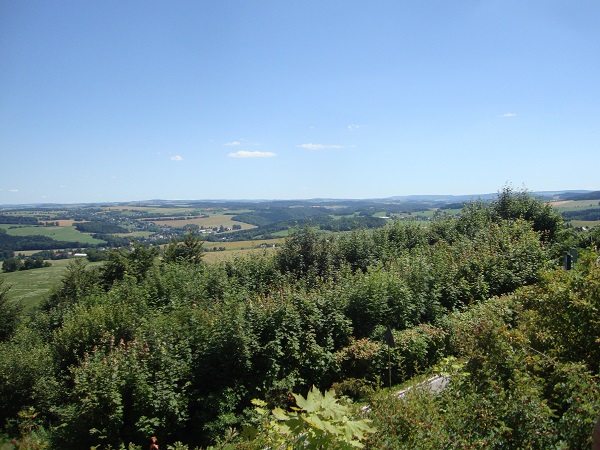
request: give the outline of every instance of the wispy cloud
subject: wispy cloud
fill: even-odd
[[[500,117],[504,118],[517,116],[517,114],[515,113],[503,113],[505,114],[501,114],[496,117]]]
[[[307,143],[308,144],[302,144],[297,146],[297,147],[312,151],[330,149],[340,149],[345,148],[345,146],[336,144],[331,145]]]
[[[347,126],[347,128],[349,131],[353,131],[358,129],[362,127],[361,126],[356,124],[351,124]]]
[[[222,145],[229,146],[237,146],[241,145],[241,142],[239,141],[231,141],[233,142],[228,142]]]
[[[265,158],[278,156],[276,154],[272,152],[250,151],[239,151],[237,152],[229,153],[228,156],[234,158]]]
[[[173,155],[175,156],[171,156],[170,159],[174,161],[182,161],[183,159],[183,157],[179,155]]]
[[[19,192],[19,189],[11,189],[8,191],[13,192]]]

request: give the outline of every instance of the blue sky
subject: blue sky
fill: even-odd
[[[473,194],[495,192],[507,184],[532,190],[600,189],[600,1],[507,0],[457,1],[348,0],[94,1],[0,0],[0,204],[50,202],[66,203],[168,199],[238,199],[375,198],[415,194]]]

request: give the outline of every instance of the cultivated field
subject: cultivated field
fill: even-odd
[[[22,301],[26,309],[30,309],[40,303],[43,299],[49,295],[51,288],[59,283],[66,270],[67,266],[71,260],[59,260],[51,261],[52,266],[43,268],[7,273],[0,273],[0,279],[4,279],[4,286],[11,286],[8,294],[10,299],[18,301]],[[90,265],[96,265],[102,263],[90,263]]]
[[[270,247],[265,248],[236,249],[226,251],[206,252],[203,258],[205,262],[210,264],[215,263],[222,262],[233,259],[239,257],[249,256],[253,254],[262,254],[264,253],[271,254],[275,252],[277,248]]]
[[[208,217],[204,218],[182,219],[173,219],[167,220],[163,217],[159,217],[152,219],[143,219],[146,221],[150,221],[160,226],[183,227],[190,224],[197,225],[202,228],[213,228],[222,226],[226,228],[231,228],[236,224],[241,226],[241,229],[246,229],[255,228],[255,226],[231,220],[233,216],[229,214],[208,214]]]
[[[580,200],[576,201],[572,200],[568,200],[562,201],[551,202],[550,205],[560,212],[565,211],[582,209],[593,208],[600,208],[599,201],[597,200]]]
[[[141,212],[152,215],[152,214],[161,215],[197,215],[199,211],[195,208],[185,207],[184,206],[178,207],[166,207],[138,206],[130,206],[125,205],[121,206],[118,206],[102,208],[106,211],[119,211],[125,215],[129,211],[137,212]]]
[[[88,244],[101,244],[103,241],[91,237],[91,235],[77,231],[74,226],[54,226],[50,227],[42,226],[28,226],[14,225],[0,224],[0,227],[6,230],[9,235],[18,236],[46,236],[58,241],[76,241]]]

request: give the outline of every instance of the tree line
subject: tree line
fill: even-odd
[[[600,207],[598,208],[591,208],[579,210],[567,211],[562,212],[563,217],[568,220],[575,220],[596,221],[600,221]]]
[[[34,225],[38,225],[39,223],[38,219],[35,217],[22,216],[9,214],[0,214],[0,223],[5,224],[13,224]]]
[[[109,234],[127,233],[128,230],[116,224],[105,222],[93,221],[91,222],[83,222],[75,224],[75,227],[78,231],[86,233]]]

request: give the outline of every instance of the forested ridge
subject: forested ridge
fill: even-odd
[[[398,221],[377,229],[319,236],[312,228],[298,228],[275,255],[257,255],[209,265],[202,261],[202,243],[190,232],[182,242],[173,241],[164,252],[138,245],[131,251],[113,251],[102,266],[91,268],[76,259],[61,282],[39,309],[27,315],[7,298],[4,286],[0,291],[0,420],[4,440],[22,448],[144,448],[152,435],[166,448],[260,449],[265,448],[407,448],[585,448],[591,444],[591,430],[600,413],[599,346],[600,271],[592,245],[600,239],[600,230],[583,233],[565,227],[560,215],[531,195],[505,188],[492,203],[473,202],[465,206],[459,218],[441,218],[424,227]],[[388,357],[394,385],[422,374],[442,372],[451,378],[447,388],[436,395],[417,389],[400,399],[381,389],[388,377]],[[578,247],[580,260],[569,271],[563,269],[563,252]],[[330,396],[306,395],[311,387],[324,392],[334,388],[338,404]],[[382,341],[389,325],[396,345],[390,350]],[[358,404],[369,403],[368,417],[362,418]],[[325,414],[316,418],[314,404],[324,405]],[[298,425],[296,435],[286,424]]]

